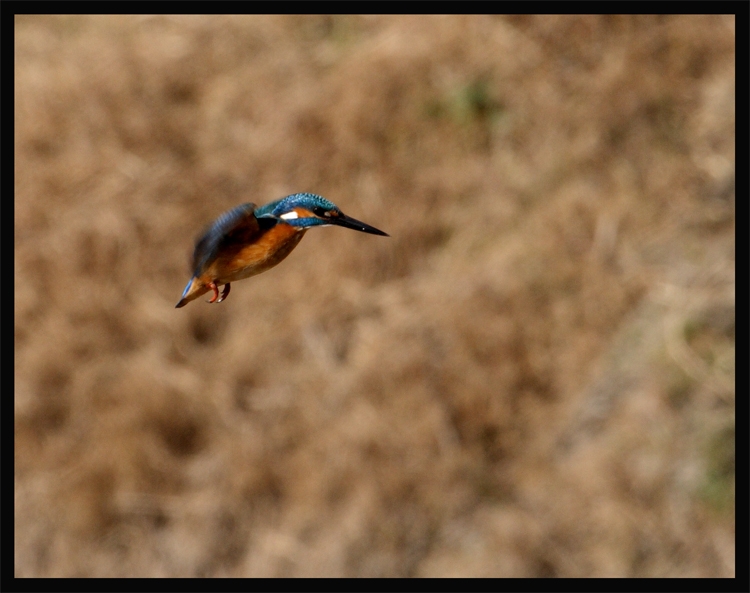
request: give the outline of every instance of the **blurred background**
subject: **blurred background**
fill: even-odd
[[[640,17],[170,16],[16,16],[15,35],[15,576],[734,576],[735,172],[735,21],[733,16]],[[189,277],[194,238],[220,213],[247,200],[262,204],[300,190],[322,194],[349,215],[389,232],[387,239],[336,228],[313,229],[281,266],[235,285],[226,303],[174,308]]]

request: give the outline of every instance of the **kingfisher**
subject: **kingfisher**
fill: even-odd
[[[214,291],[209,303],[222,302],[230,293],[230,283],[259,274],[279,264],[298,244],[308,229],[313,227],[334,225],[376,235],[390,236],[383,231],[345,215],[335,204],[318,195],[307,193],[296,193],[259,207],[252,203],[242,204],[224,213],[211,224],[196,242],[192,262],[193,274],[175,308],[179,308],[204,294]],[[222,284],[223,289],[220,295],[219,288]]]

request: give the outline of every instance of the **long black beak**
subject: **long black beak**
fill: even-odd
[[[330,224],[336,225],[371,234],[385,236],[389,236],[388,234],[376,228],[341,213],[336,217],[331,217],[329,220]]]

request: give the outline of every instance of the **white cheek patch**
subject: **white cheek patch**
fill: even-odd
[[[280,215],[280,218],[287,220],[296,219],[300,217],[296,211],[292,211],[287,213]]]

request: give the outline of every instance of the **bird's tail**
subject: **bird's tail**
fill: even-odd
[[[179,302],[174,306],[177,308],[181,308],[191,301],[195,299],[209,291],[209,289],[198,282],[197,277],[192,277],[185,288]]]

